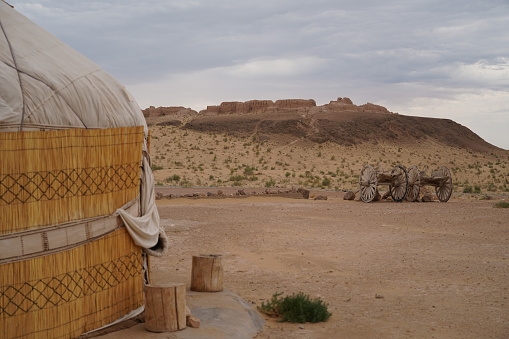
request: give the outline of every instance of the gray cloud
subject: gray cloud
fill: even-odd
[[[368,101],[383,104],[391,110],[401,113],[453,118],[499,146],[509,149],[509,139],[504,135],[493,136],[488,127],[475,123],[477,118],[509,128],[508,108],[509,96],[509,34],[509,3],[505,0],[476,1],[448,0],[385,1],[365,0],[355,1],[319,0],[311,2],[302,0],[258,1],[207,0],[135,1],[100,1],[10,0],[16,9],[97,63],[131,88],[141,106],[154,105],[182,105],[200,109],[206,104],[216,104],[224,100],[275,99],[286,97],[314,98],[321,104],[340,96],[349,96],[360,104]]]

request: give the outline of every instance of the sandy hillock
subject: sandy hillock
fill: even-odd
[[[358,185],[358,176],[364,164],[381,165],[385,170],[399,164],[406,166],[416,165],[421,169],[430,171],[440,166],[447,166],[453,171],[455,191],[500,192],[509,191],[509,153],[488,143],[467,128],[450,120],[414,117],[393,113],[381,106],[372,104],[354,105],[349,98],[340,98],[322,106],[317,106],[313,100],[263,100],[240,103],[223,103],[218,106],[211,106],[200,112],[180,107],[166,110],[161,108],[145,111],[152,135],[152,158],[158,183],[162,185],[197,186],[308,187],[331,189],[355,189]]]

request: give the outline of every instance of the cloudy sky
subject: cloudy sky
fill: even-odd
[[[286,99],[291,98],[314,99],[321,105],[341,97],[350,97],[355,104],[376,103],[401,114],[451,119],[469,128],[494,145],[509,150],[509,0],[256,0],[117,0],[105,1],[7,0],[16,9],[98,64],[128,87],[142,108],[150,106],[185,106],[197,110],[226,101],[243,101],[257,99]]]

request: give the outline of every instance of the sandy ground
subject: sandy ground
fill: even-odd
[[[333,315],[326,323],[300,324],[279,323],[268,317],[264,329],[256,338],[509,338],[509,209],[499,209],[492,207],[497,200],[481,201],[464,197],[455,197],[446,203],[397,203],[386,201],[367,204],[359,201],[343,201],[341,193],[333,193],[324,201],[258,196],[216,199],[163,199],[158,201],[159,213],[170,240],[170,250],[165,256],[151,260],[151,274],[155,282],[174,281],[190,284],[192,254],[222,254],[223,258],[225,288],[232,290],[256,307],[277,292],[291,293],[303,292],[326,301]]]
[[[315,189],[321,188],[330,190],[357,189],[359,175],[365,164],[370,164],[388,171],[398,164],[407,167],[415,165],[430,176],[431,171],[445,165],[452,171],[454,191],[461,192],[470,188],[474,193],[476,188],[483,193],[509,192],[509,151],[501,151],[497,154],[479,153],[460,148],[447,146],[428,140],[418,145],[412,145],[380,143],[375,145],[369,143],[349,147],[331,143],[318,144],[282,135],[274,136],[272,140],[260,143],[252,142],[251,138],[237,138],[230,136],[195,132],[176,128],[155,126],[151,128],[152,137],[151,146],[152,162],[157,185],[169,185],[190,187],[203,186],[240,186],[269,187],[273,186],[290,188],[294,186]]]

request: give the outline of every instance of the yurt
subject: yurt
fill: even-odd
[[[147,146],[148,130],[142,112],[126,89],[98,66],[16,11],[12,6],[0,0],[0,338],[73,338],[143,312],[147,268],[147,255],[161,255],[167,243],[164,233],[159,226],[159,217],[155,204],[153,180]]]

